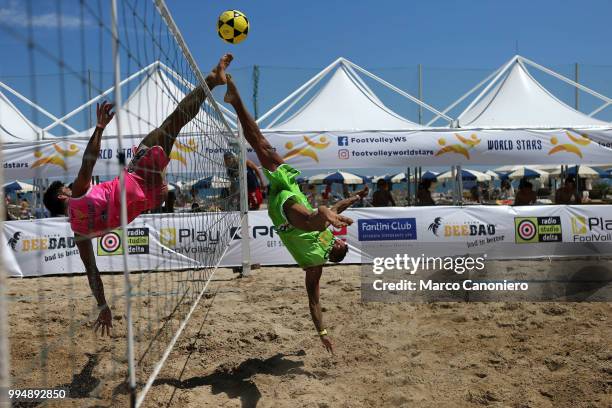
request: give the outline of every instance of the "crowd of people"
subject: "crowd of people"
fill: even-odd
[[[516,190],[508,179],[502,180],[498,188],[492,188],[489,183],[475,183],[469,190],[469,195],[465,197],[467,203],[488,204],[509,204],[518,206],[541,204],[548,202],[538,199],[547,195],[551,197],[550,204],[580,204],[585,202],[582,193],[577,191],[575,178],[568,176],[553,195],[546,189],[541,189],[540,197],[529,179],[521,179]],[[200,212],[235,210],[239,209],[239,176],[237,159],[231,152],[224,155],[226,171],[226,186],[218,189],[219,194],[215,196],[200,196],[199,190],[193,187],[183,190],[179,189],[168,191],[167,196],[162,206],[148,212],[153,213]],[[363,199],[354,206],[361,207],[382,207],[404,205],[429,206],[450,204],[449,198],[435,192],[437,184],[436,179],[426,179],[418,183],[415,198],[407,197],[406,190],[393,189],[393,183],[383,179],[379,179],[369,197]],[[249,210],[258,210],[266,207],[267,187],[260,169],[254,162],[246,160],[246,175]],[[332,205],[336,202],[349,197],[356,186],[341,185],[341,193],[335,192],[331,184],[318,187],[314,184],[304,183],[300,187],[314,208],[320,205]],[[17,194],[15,199],[5,194],[6,220],[41,218],[49,217],[48,211],[43,207],[31,205],[25,194]]]

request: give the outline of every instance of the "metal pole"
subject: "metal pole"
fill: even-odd
[[[239,180],[240,200],[241,226],[242,264],[242,276],[249,276],[251,269],[250,248],[249,237],[250,233],[248,219],[248,213],[249,209],[248,204],[248,200],[247,179],[246,174],[247,170],[246,161],[246,142],[243,136],[242,124],[238,123],[238,135],[240,150],[240,157],[239,164],[240,176]]]
[[[412,205],[411,188],[411,182],[410,177],[411,179],[411,174],[410,167],[407,167],[406,172],[407,192],[407,205]]]
[[[423,102],[422,75],[422,64],[418,64],[418,99]],[[423,125],[423,109],[422,105],[417,106],[419,110],[418,112],[419,124]]]
[[[579,108],[579,91],[578,87],[575,87],[575,109],[578,110]],[[579,64],[577,63],[575,63],[575,82],[578,83],[579,81]]]
[[[10,406],[8,398],[8,390],[10,385],[9,370],[10,357],[9,353],[8,336],[8,310],[6,299],[6,270],[4,267],[3,259],[0,259],[0,407]],[[4,191],[0,188],[0,233],[3,234],[4,222],[6,212]],[[0,168],[0,185],[4,185],[4,181],[2,168]],[[3,163],[2,156],[2,144],[0,141],[0,163]]]
[[[88,101],[91,100],[92,96],[91,81],[91,72],[89,68],[88,71]],[[93,126],[92,119],[92,105],[89,105],[88,109],[89,113],[89,119],[88,128],[90,128]]]
[[[463,187],[462,172],[462,168],[459,164],[457,167],[457,171],[458,191],[458,204],[462,205],[463,203]]]
[[[257,120],[259,115],[258,114],[258,98],[259,78],[259,74],[260,74],[258,65],[254,65],[253,68],[252,78],[253,82],[253,105],[254,119]]]
[[[125,162],[125,154],[123,148],[123,137],[121,131],[120,111],[121,107],[120,64],[117,12],[116,0],[111,0],[111,19],[113,43],[112,50],[114,65],[114,86],[115,120],[117,131],[118,154],[119,166],[119,179],[121,188],[120,195],[121,212],[120,216],[121,220],[121,238],[124,246],[123,257],[122,255],[124,276],[126,310],[127,338],[127,354],[130,400],[130,407],[136,407],[136,382],[133,324],[131,310],[131,287],[128,263],[127,230],[128,219],[127,214],[126,187],[124,174]]]
[[[452,166],[451,167],[451,174],[453,182],[452,195],[452,199],[453,205],[456,205],[457,201],[457,183],[456,170],[454,165]]]

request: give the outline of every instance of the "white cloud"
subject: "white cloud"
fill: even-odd
[[[64,14],[61,14],[61,20],[56,12],[52,12],[41,14],[33,14],[28,22],[28,16],[25,9],[19,7],[17,2],[13,1],[10,1],[7,7],[0,8],[0,23],[13,26],[23,27],[27,27],[31,24],[35,28],[56,28],[61,25],[62,28],[79,28],[81,25],[81,17]],[[86,27],[92,23],[88,19],[84,18],[83,23]]]

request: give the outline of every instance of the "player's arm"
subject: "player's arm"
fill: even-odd
[[[102,135],[105,128],[112,119],[115,113],[110,111],[114,105],[104,101],[101,105],[97,103],[97,124],[83,155],[82,164],[76,179],[73,184],[72,189],[72,195],[76,198],[86,194],[89,188],[94,168],[99,155]]]
[[[312,211],[290,199],[284,203],[283,209],[289,223],[295,227],[305,231],[324,231],[330,224],[337,228],[341,228],[352,224],[353,220],[347,217],[338,214],[325,206],[320,206],[316,211]]]
[[[265,185],[263,178],[259,169],[255,163],[250,160],[247,159],[246,163],[248,167],[252,169],[256,175],[256,176],[259,181],[261,187],[263,188]]]
[[[335,213],[339,214],[363,198],[367,196],[368,192],[368,187],[366,186],[354,195],[348,198],[342,200],[338,202],[331,207],[331,211],[335,212]]]
[[[333,347],[324,325],[321,305],[320,300],[320,287],[319,283],[322,272],[322,266],[317,266],[304,269],[306,270],[305,283],[309,301],[309,307],[312,319],[316,329],[324,346],[328,351],[333,353]]]
[[[105,296],[103,283],[97,266],[91,239],[80,235],[75,235],[76,244],[85,267],[88,280],[91,291],[96,300],[100,313],[94,325],[94,330],[100,329],[103,336],[105,332],[110,336],[110,328],[112,328],[112,317],[110,309],[107,304]]]

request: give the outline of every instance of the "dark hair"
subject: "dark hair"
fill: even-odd
[[[61,216],[65,215],[65,205],[63,201],[57,198],[65,184],[59,181],[55,181],[48,187],[43,196],[43,202],[45,206],[49,211],[52,217]]]
[[[337,252],[336,248],[334,245],[331,250],[328,258],[330,262],[338,263],[342,261],[345,257],[348,252],[349,248],[348,244],[347,244],[343,246],[342,252]]]
[[[576,181],[574,177],[572,176],[568,176],[565,180],[566,185],[567,183],[571,183],[576,184]]]
[[[382,178],[377,181],[377,187],[381,187],[387,185],[386,179],[385,181],[383,178]]]

